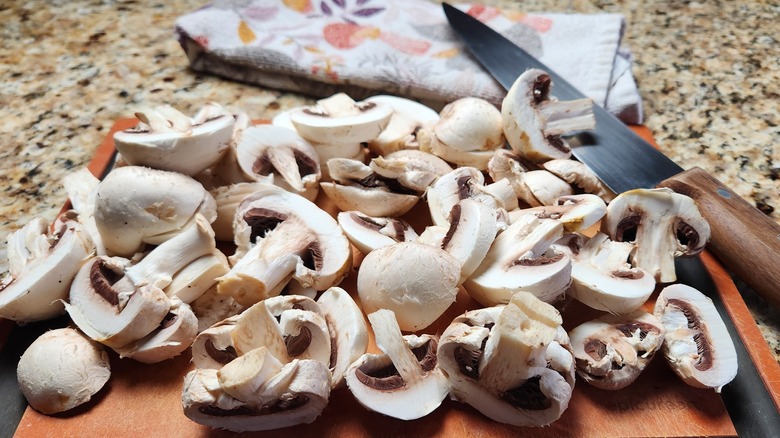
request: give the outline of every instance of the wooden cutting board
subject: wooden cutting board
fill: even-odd
[[[518,428],[493,422],[468,405],[446,400],[441,407],[425,418],[413,421],[396,420],[367,410],[358,404],[345,386],[332,392],[329,404],[320,417],[312,424],[257,434],[264,436],[508,436],[529,435],[543,437],[578,436],[737,436],[719,394],[711,390],[691,388],[675,376],[660,353],[634,384],[620,391],[603,391],[578,381],[568,409],[558,421],[545,428]],[[87,404],[69,413],[53,416],[43,415],[28,407],[16,431],[16,437],[107,436],[174,437],[225,437],[238,434],[215,430],[192,422],[183,415],[181,404],[182,378],[191,368],[189,353],[155,365],[142,364],[111,353],[112,376],[106,387]],[[705,253],[702,258],[763,380],[769,383],[774,400],[780,408],[780,369],[730,277],[714,258]],[[101,175],[110,163],[113,152],[113,132],[135,125],[135,119],[124,119],[117,122],[97,152],[89,167],[94,174]],[[462,290],[456,303],[426,332],[440,334],[454,317],[479,306]],[[564,310],[564,327],[569,329],[600,314],[573,300]],[[419,229],[428,219],[427,209],[422,201],[407,217]],[[355,284],[357,268],[340,285],[357,298]],[[321,193],[318,203],[331,213],[335,213],[335,208]],[[638,127],[636,131],[652,143],[652,136],[646,128]],[[656,293],[644,307],[651,311]],[[378,352],[371,338],[370,352]],[[361,261],[356,254],[356,265]]]

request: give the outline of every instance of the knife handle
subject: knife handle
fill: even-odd
[[[776,309],[780,309],[780,225],[771,219],[700,168],[695,167],[661,182],[659,187],[667,187],[678,193],[686,195],[694,199],[702,215],[708,222],[711,228],[711,235],[708,247],[718,258],[724,264]]]

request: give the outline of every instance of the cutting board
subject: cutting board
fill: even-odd
[[[737,436],[720,396],[712,390],[691,388],[676,377],[659,353],[635,383],[621,391],[598,390],[578,380],[568,409],[558,421],[546,428],[518,428],[494,422],[467,405],[445,399],[441,407],[425,418],[412,421],[397,420],[369,411],[358,404],[345,386],[332,392],[328,406],[314,423],[260,434],[264,436],[506,436],[530,435],[540,437],[578,436]],[[111,354],[112,377],[105,388],[88,403],[66,414],[45,416],[28,407],[16,431],[16,437],[107,436],[174,437],[224,437],[238,435],[216,430],[191,422],[182,414],[181,397],[183,377],[191,368],[189,353],[158,364],[146,365]],[[769,392],[780,407],[780,369],[727,272],[713,257],[705,253],[702,258],[746,346],[764,381],[773,382]],[[88,167],[95,174],[100,176],[110,164],[113,153],[113,132],[135,125],[135,119],[118,120]],[[478,306],[462,289],[456,303],[433,325],[423,332],[440,334],[454,317]],[[573,300],[563,309],[564,327],[568,329],[601,314]],[[422,202],[405,217],[420,231],[428,219],[427,209]],[[356,297],[356,267],[340,286]],[[336,208],[321,193],[317,202],[327,211],[335,214]],[[652,136],[646,128],[636,127],[636,132],[652,143]],[[645,306],[650,311],[657,292]],[[370,351],[378,352],[371,338]],[[362,259],[356,252],[356,266]],[[0,331],[0,344],[5,334]]]

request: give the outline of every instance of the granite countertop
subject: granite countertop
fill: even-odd
[[[0,5],[0,120],[0,179],[4,192],[0,205],[0,237],[21,226],[38,214],[51,221],[66,198],[60,181],[64,174],[85,166],[117,117],[129,117],[139,108],[167,103],[191,115],[206,101],[214,101],[234,112],[243,110],[254,118],[270,118],[280,111],[313,101],[303,96],[234,83],[192,72],[172,30],[177,17],[205,5],[205,0],[92,2],[31,0]],[[664,152],[684,168],[700,165],[775,220],[780,221],[780,128],[780,70],[776,67],[780,54],[776,32],[780,9],[767,1],[729,2],[680,2],[628,0],[624,2],[529,0],[518,3],[507,0],[483,2],[530,12],[613,12],[625,14],[627,24],[624,42],[635,54],[633,70],[644,102],[646,121]],[[773,351],[780,361],[780,316],[758,297],[745,290],[745,299]],[[7,270],[4,244],[0,257],[0,273]]]

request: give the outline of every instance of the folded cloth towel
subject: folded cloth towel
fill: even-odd
[[[506,91],[472,59],[449,26],[439,4],[416,0],[217,0],[211,5],[179,18],[176,24],[179,39],[193,69],[245,82],[322,97],[345,91],[358,101],[372,94],[393,94],[417,99],[434,106],[467,96],[481,97],[499,105]],[[505,11],[476,4],[456,6],[481,20],[531,53],[599,104],[629,123],[642,123],[641,100],[631,73],[630,53],[620,45],[625,21],[619,14],[529,14]]]

